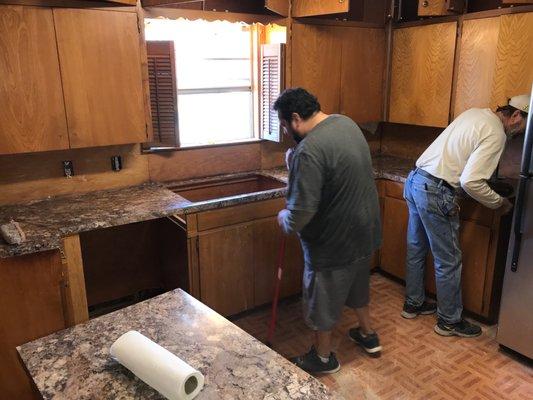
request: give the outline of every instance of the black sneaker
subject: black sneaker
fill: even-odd
[[[407,303],[404,303],[403,310],[401,314],[402,318],[411,319],[415,318],[419,315],[428,315],[433,314],[437,311],[437,307],[436,303],[425,302],[419,306],[413,306]]]
[[[373,332],[375,333],[365,335],[362,333],[360,328],[354,328],[350,329],[348,335],[350,339],[362,347],[367,353],[372,354],[377,354],[382,350],[377,333]]]
[[[311,349],[307,354],[290,359],[291,362],[305,371],[309,373],[318,373],[331,374],[336,372],[340,370],[340,364],[336,358],[335,354],[332,352],[330,355],[328,362],[323,362],[320,358],[314,346],[313,345]]]
[[[440,318],[434,328],[436,333],[442,336],[456,336],[468,338],[480,336],[482,332],[480,327],[467,321],[463,319],[460,322],[452,324],[448,324],[443,321]]]

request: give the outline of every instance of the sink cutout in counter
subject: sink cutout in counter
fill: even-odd
[[[221,198],[242,195],[276,189],[284,188],[286,184],[275,179],[256,174],[242,177],[223,178],[189,184],[169,186],[169,189],[188,200],[194,202],[206,201]]]

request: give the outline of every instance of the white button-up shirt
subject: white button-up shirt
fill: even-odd
[[[500,118],[490,109],[479,109],[475,108],[466,111],[457,117],[429,147],[416,162],[417,167],[436,177],[444,180],[456,188],[460,186],[473,198],[489,208],[496,209],[502,205],[503,198],[490,188],[487,181],[494,173],[504,149],[507,138]]]

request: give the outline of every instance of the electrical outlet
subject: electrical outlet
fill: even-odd
[[[122,159],[120,155],[116,155],[111,157],[111,166],[113,171],[120,171],[122,168]]]
[[[74,174],[73,162],[69,160],[62,162],[63,166],[64,176],[68,178],[70,178],[75,175]]]

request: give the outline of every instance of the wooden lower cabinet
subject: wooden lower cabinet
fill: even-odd
[[[397,277],[404,278],[405,274],[405,265],[407,245],[406,244],[408,217],[408,209],[405,200],[401,200],[391,197],[385,197],[383,201],[383,212],[382,216],[383,236],[383,242],[381,250],[381,258],[380,263],[381,269]]]
[[[58,251],[50,251],[24,256],[0,259],[0,398],[21,400],[40,399],[18,356],[16,346],[23,344],[67,327],[64,312],[64,305],[61,256]]]
[[[272,301],[274,281],[277,272],[278,254],[282,235],[277,223],[277,212],[284,207],[284,199],[274,199],[204,212],[187,218],[187,229],[190,242],[199,244],[188,247],[193,256],[190,260],[191,276],[198,276],[199,296],[200,300],[223,315],[232,315]],[[301,292],[302,271],[304,263],[299,239],[296,235],[287,237],[283,274],[280,294],[283,298]],[[191,286],[196,286],[192,281]]]
[[[253,227],[251,223],[242,225],[226,227],[200,235],[198,241],[201,301],[223,315],[232,315],[253,307],[254,290],[253,279],[253,269],[254,255]]]
[[[253,226],[254,232],[254,305],[258,306],[272,301],[274,286],[274,282],[277,272],[278,257],[282,235],[281,231],[278,225],[276,216],[262,220],[255,221]],[[302,275],[304,262],[299,239],[296,235],[292,235],[286,238],[286,247],[285,256],[283,259],[283,271],[280,292],[281,297],[291,296],[300,292],[301,288]]]
[[[462,252],[462,292],[464,309],[490,320],[494,319],[499,302],[498,295],[501,286],[510,226],[510,216],[501,217],[494,212],[469,199],[461,199],[461,211],[460,243]],[[382,214],[383,240],[380,261],[380,269],[400,279],[405,280],[405,273],[407,242],[408,208],[405,200],[401,199],[403,184],[385,181]],[[434,262],[430,252],[426,265],[426,290],[432,294],[436,294]]]

